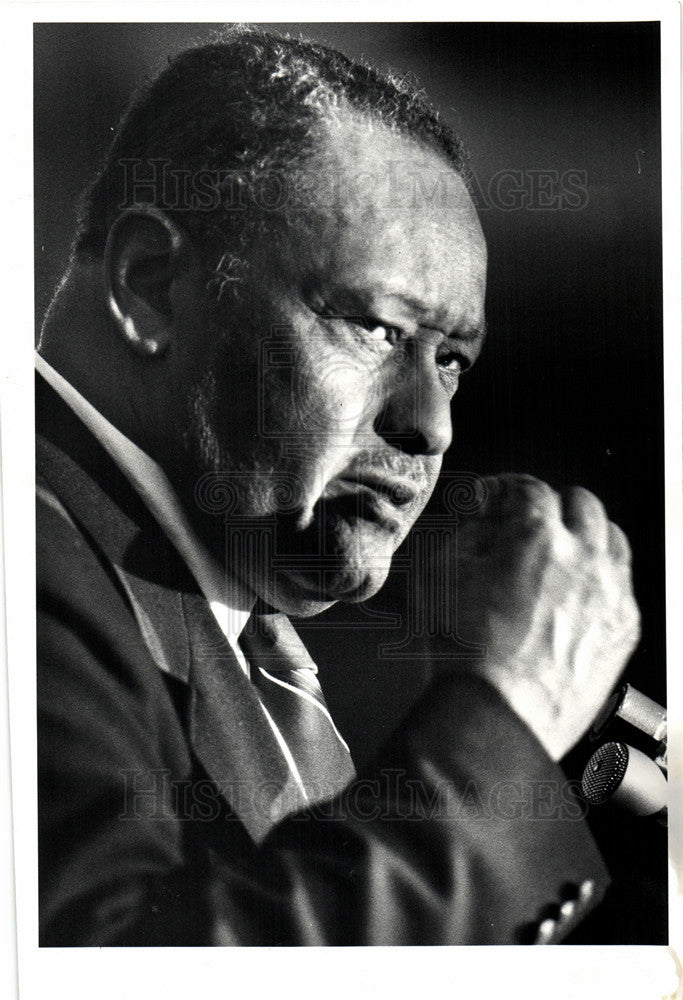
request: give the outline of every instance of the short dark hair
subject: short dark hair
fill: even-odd
[[[74,249],[102,254],[112,222],[130,201],[132,178],[134,191],[153,195],[142,199],[175,215],[192,237],[204,246],[208,257],[224,251],[231,233],[236,257],[243,251],[254,212],[235,211],[225,191],[232,184],[258,185],[264,178],[282,176],[315,150],[315,128],[337,109],[348,109],[377,120],[395,132],[414,138],[438,152],[457,173],[465,173],[466,158],[462,143],[431,106],[411,78],[388,75],[351,60],[332,48],[254,28],[239,26],[226,31],[213,42],[190,49],[169,60],[168,66],[135,96],[119,126],[107,158],[83,200]],[[190,198],[178,196],[183,177],[203,178],[204,189]],[[173,191],[143,181],[153,174],[173,179]],[[212,203],[207,178],[218,180],[214,192],[222,196]]]

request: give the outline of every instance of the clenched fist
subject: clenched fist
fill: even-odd
[[[487,653],[476,668],[502,695],[535,734],[553,759],[558,760],[575,744],[596,716],[639,638],[639,613],[632,593],[629,544],[623,532],[608,519],[600,500],[583,488],[574,488],[562,497],[541,481],[525,475],[505,475],[484,480],[488,496],[478,512],[461,520],[458,530],[456,593],[457,631],[461,639],[485,645]]]

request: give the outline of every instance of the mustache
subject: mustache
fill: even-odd
[[[362,474],[370,469],[375,472],[383,472],[411,483],[417,491],[421,491],[429,487],[434,477],[433,473],[428,467],[434,463],[425,456],[410,456],[398,451],[393,452],[377,449],[367,449],[357,454],[345,469],[343,475],[351,477]]]

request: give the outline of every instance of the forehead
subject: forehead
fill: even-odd
[[[482,312],[487,252],[479,221],[464,183],[443,157],[417,142],[361,118],[350,116],[327,127],[318,153],[306,168],[309,184],[315,187],[316,207],[301,230],[293,248],[296,263],[336,285],[424,304],[432,312],[456,307],[462,313],[464,296],[469,299],[469,311]],[[471,316],[473,324],[481,322],[482,316]]]

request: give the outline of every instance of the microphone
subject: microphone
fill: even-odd
[[[613,694],[593,724],[590,734],[591,740],[596,740],[602,735],[609,724],[616,717],[620,718],[649,736],[658,743],[667,741],[667,714],[664,708],[629,684],[625,684]]]
[[[593,806],[609,801],[641,816],[652,816],[663,825],[667,825],[667,781],[662,768],[644,753],[624,743],[611,742],[603,745],[591,756],[584,770],[581,782],[583,796]]]
[[[612,720],[619,718],[652,739],[652,757],[623,742],[609,742],[598,748],[590,758],[584,770],[581,783],[583,797],[594,806],[610,801],[640,816],[654,816],[663,826],[667,824],[667,716],[665,708],[626,683],[610,698],[592,726],[590,736],[592,742],[600,738]]]

